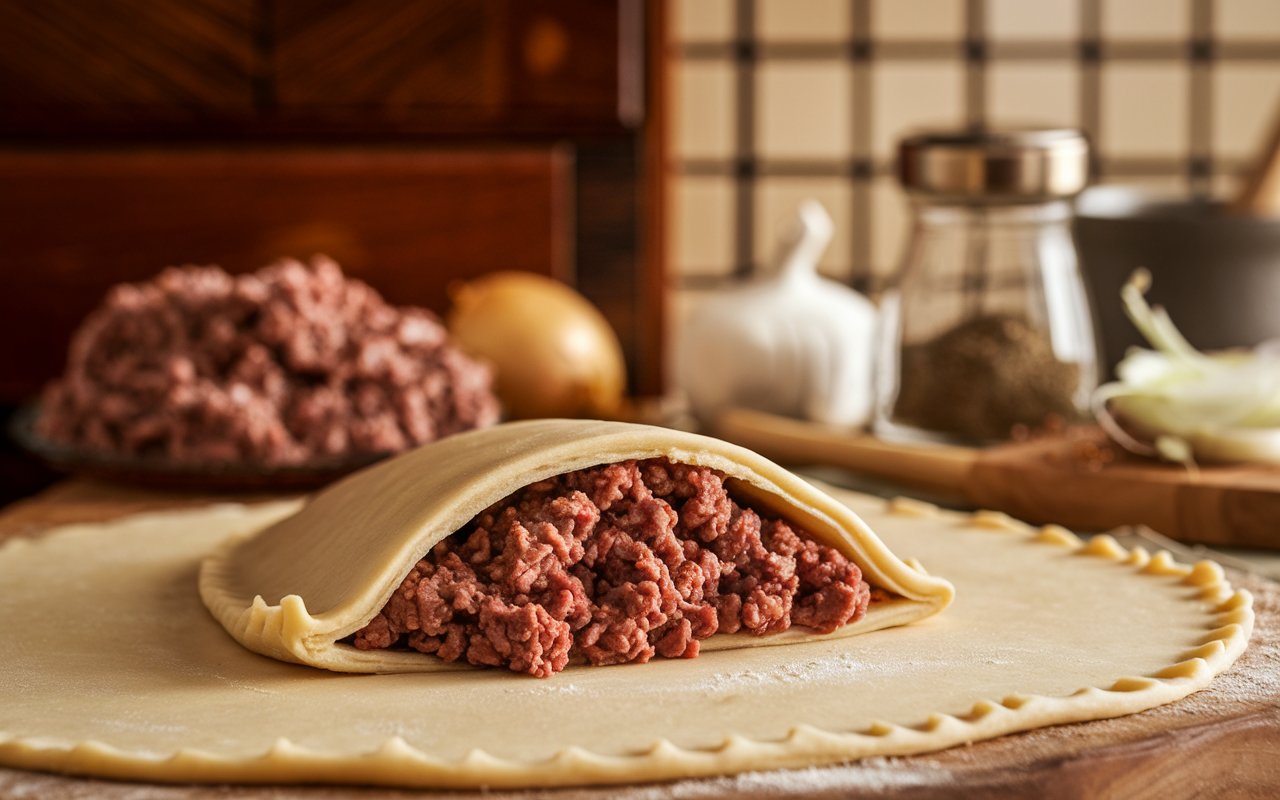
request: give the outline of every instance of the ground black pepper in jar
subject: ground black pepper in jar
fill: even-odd
[[[1070,232],[1070,199],[1086,185],[1088,148],[1084,135],[1072,130],[1022,130],[1018,131],[931,132],[908,137],[899,146],[899,176],[911,200],[915,219],[895,283],[884,299],[882,347],[877,374],[877,433],[896,438],[935,438],[980,442],[1009,439],[1018,427],[1037,427],[1048,417],[1071,419],[1084,411],[1096,381],[1096,356],[1092,325]]]

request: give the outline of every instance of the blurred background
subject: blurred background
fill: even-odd
[[[448,313],[449,287],[501,269],[537,273],[572,286],[603,314],[621,344],[632,402],[655,402],[679,393],[675,348],[689,308],[774,262],[786,228],[804,199],[820,200],[834,223],[818,265],[822,274],[875,300],[892,285],[906,241],[911,210],[894,174],[895,144],[916,127],[1028,124],[1082,129],[1091,140],[1092,182],[1150,189],[1173,197],[1226,198],[1238,192],[1280,102],[1280,5],[1272,0],[423,0],[391,3],[362,0],[121,0],[110,5],[64,0],[10,0],[0,8],[0,294],[0,408],[10,417],[62,371],[71,333],[117,282],[144,280],[170,264],[220,264],[232,273],[250,272],[278,258],[325,253],[393,302]],[[52,477],[10,441],[0,465],[6,499],[44,486]]]
[[[977,124],[1081,127],[1091,137],[1095,182],[1145,187],[1171,195],[1231,196],[1259,147],[1280,101],[1280,4],[1264,0],[710,0],[672,3],[669,57],[672,65],[670,264],[685,288],[748,271],[770,258],[779,228],[803,196],[820,198],[837,221],[835,236],[821,263],[823,272],[873,294],[886,285],[901,254],[910,213],[893,172],[896,142],[904,132],[922,126]]]
[[[394,304],[447,311],[449,286],[494,271],[520,269],[573,285],[607,316],[624,347],[631,388],[646,395],[660,392],[664,269],[661,236],[663,6],[630,0],[364,2],[357,0],[130,0],[107,4],[62,0],[17,0],[0,4],[0,264],[7,288],[0,296],[0,401],[11,415],[62,372],[72,331],[118,282],[145,280],[169,265],[218,264],[235,274],[256,270],[281,257],[332,256],[348,276],[366,281]],[[11,498],[48,479],[10,446],[3,478]]]

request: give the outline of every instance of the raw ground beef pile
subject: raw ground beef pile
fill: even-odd
[[[779,519],[764,519],[729,498],[720,472],[656,459],[588,468],[531,485],[500,501],[436,547],[414,567],[377,617],[351,639],[356,648],[373,649],[402,645],[452,661],[499,666],[545,678],[563,669],[573,655],[597,665],[647,661],[654,656],[695,658],[700,641],[718,632],[777,633],[795,624],[827,633],[864,615],[872,594],[858,567],[833,548],[817,543]]]
[[[66,374],[46,390],[36,430],[50,440],[124,454],[159,456],[179,462],[250,462],[275,465],[356,454],[393,452],[497,421],[499,411],[488,368],[466,357],[449,343],[441,323],[427,310],[391,307],[366,283],[345,278],[335,262],[318,256],[308,266],[288,259],[252,274],[233,277],[218,267],[170,268],[149,282],[118,285],[85,321],[71,343]]]

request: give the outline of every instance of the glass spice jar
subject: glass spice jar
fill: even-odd
[[[900,141],[898,171],[915,215],[896,280],[883,299],[881,350],[878,356],[876,432],[889,438],[934,439],[979,443],[1009,439],[1020,432],[1069,420],[1084,412],[1096,383],[1096,349],[1091,317],[1070,231],[1071,199],[1088,183],[1088,142],[1082,133],[1073,129],[926,131]]]

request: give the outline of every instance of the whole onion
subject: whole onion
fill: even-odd
[[[450,289],[453,306],[446,320],[455,342],[468,354],[489,361],[496,370],[496,391],[508,418],[567,417],[608,417],[617,414],[625,390],[625,364],[620,342],[604,316],[584,297],[563,283],[530,272],[496,272]]]

